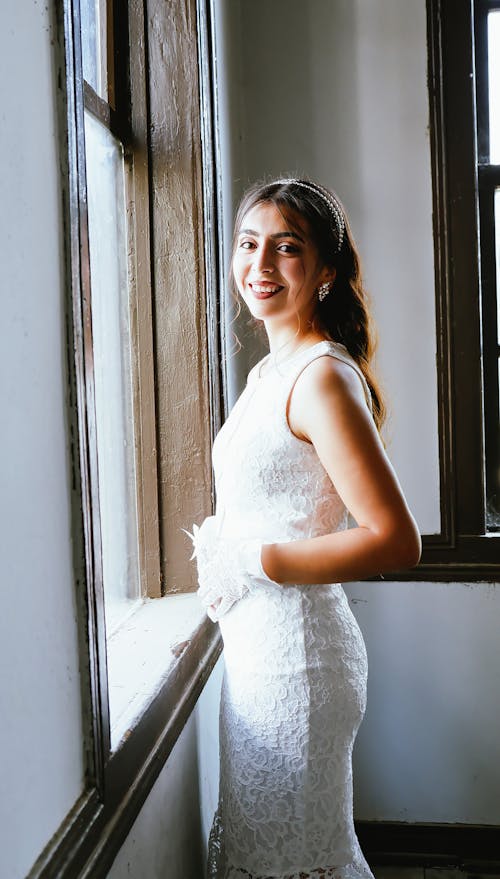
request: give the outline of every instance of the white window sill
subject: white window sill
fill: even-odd
[[[195,593],[177,595],[170,595],[160,599],[146,599],[122,624],[108,639],[107,650],[111,740],[111,750],[114,751],[135,726],[146,708],[159,690],[170,669],[187,645],[193,633],[205,619],[205,613]]]

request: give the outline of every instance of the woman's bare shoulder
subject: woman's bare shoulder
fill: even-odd
[[[323,354],[312,361],[305,367],[298,377],[293,390],[293,395],[297,401],[320,400],[326,396],[331,398],[336,397],[345,397],[358,399],[365,404],[365,396],[362,381],[354,366],[330,354]]]

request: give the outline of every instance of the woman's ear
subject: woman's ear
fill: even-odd
[[[329,267],[325,266],[321,274],[321,283],[333,283],[336,277],[337,271],[335,267]]]

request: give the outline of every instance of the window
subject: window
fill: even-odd
[[[220,637],[191,593],[196,585],[186,536],[180,531],[210,513],[212,497],[210,441],[221,420],[223,405],[217,290],[218,259],[217,218],[213,163],[211,66],[209,62],[210,22],[203,0],[147,0],[64,0],[57,23],[63,186],[65,200],[70,388],[70,419],[74,472],[73,520],[81,641],[86,791],[43,856],[48,875],[105,874],[175,742],[220,651]],[[142,703],[114,725],[117,703],[112,691],[114,670],[128,660],[127,685],[147,667],[156,676]],[[132,623],[141,618],[148,648],[139,654]]]
[[[422,561],[417,571],[402,575],[407,578],[454,580],[499,580],[500,552],[495,521],[498,485],[498,321],[495,252],[495,195],[500,179],[490,154],[487,100],[489,75],[486,51],[488,39],[484,32],[488,15],[500,5],[482,0],[475,2],[476,32],[471,4],[457,4],[450,0],[428,0],[428,28],[430,127],[433,177],[436,301],[437,316],[440,437],[441,533],[425,538]]]
[[[500,300],[499,286],[500,272],[500,2],[476,2],[475,19],[477,131],[478,149],[478,173],[482,306],[484,392],[486,480],[486,530],[492,532],[500,532],[500,449],[499,408]]]
[[[138,513],[140,489],[138,477],[142,472],[139,447],[135,440],[139,433],[138,395],[134,396],[134,383],[152,384],[153,375],[135,371],[134,354],[138,340],[132,326],[133,288],[140,292],[139,310],[151,292],[147,270],[134,280],[133,267],[136,248],[142,244],[134,240],[134,151],[127,149],[127,142],[133,142],[131,127],[127,122],[131,94],[115,94],[115,40],[109,2],[81,1],[81,34],[85,116],[85,158],[88,228],[96,443],[103,586],[107,635],[111,635],[142,596],[159,592],[159,553],[157,531],[149,535],[149,553],[144,546],[142,555],[156,558],[156,571],[149,570],[144,578],[140,576]],[[142,417],[154,420],[154,405]],[[154,504],[156,487],[154,480],[149,488]],[[127,71],[123,71],[125,82],[129,81]]]

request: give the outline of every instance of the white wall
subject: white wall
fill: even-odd
[[[83,789],[83,753],[74,586],[70,529],[70,480],[66,423],[67,384],[62,274],[61,205],[58,164],[52,36],[47,8],[43,3],[3,4],[0,32],[0,147],[1,189],[0,234],[1,271],[0,372],[2,408],[1,456],[0,571],[3,610],[0,616],[0,666],[2,670],[0,744],[3,759],[0,810],[0,875],[14,879],[24,876]]]
[[[439,531],[439,493],[431,184],[429,155],[425,2],[421,0],[313,0],[272,0],[221,0],[218,7],[217,55],[219,76],[225,78],[221,111],[225,149],[225,204],[233,204],[248,182],[289,172],[308,175],[334,187],[345,202],[361,252],[380,334],[379,367],[393,412],[388,431],[389,451],[423,533]],[[500,820],[498,731],[500,724],[498,692],[500,597],[497,587],[483,584],[393,583],[349,584],[346,589],[366,638],[370,664],[368,711],[355,750],[356,815],[365,819],[445,822],[496,823]],[[234,388],[241,385],[248,364],[257,360],[259,346],[250,340],[236,365]]]
[[[371,582],[347,585],[346,590],[365,637],[369,659],[368,707],[355,747],[355,797],[357,817],[365,819],[483,824],[500,824],[500,705],[499,698],[500,640],[499,636],[500,606],[497,584]]]

